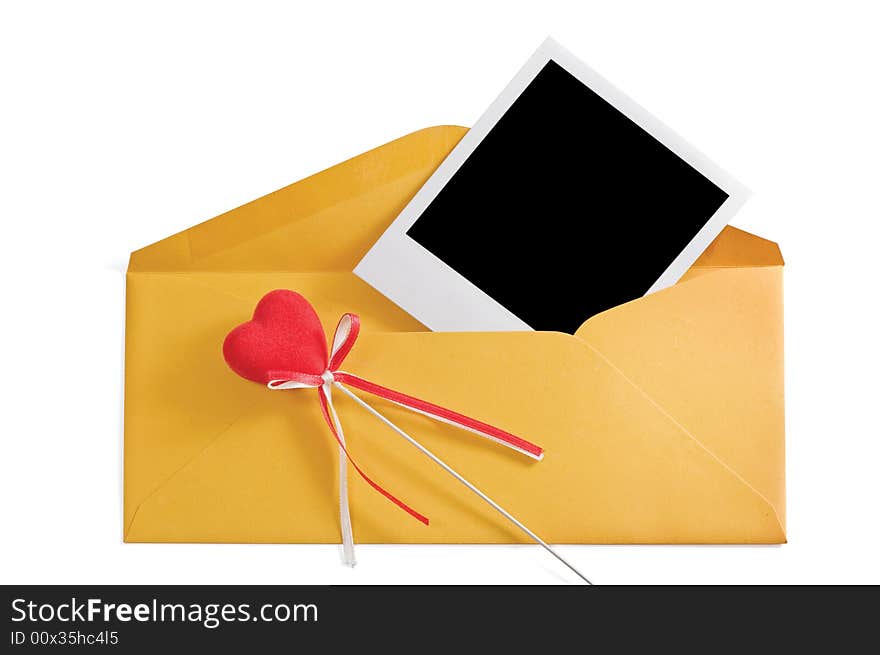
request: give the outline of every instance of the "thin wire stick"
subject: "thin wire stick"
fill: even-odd
[[[470,490],[477,495],[551,554],[585,582],[591,585],[591,581],[528,528],[488,496],[454,470],[441,459],[364,401],[337,381],[333,384],[361,406],[406,440]]]

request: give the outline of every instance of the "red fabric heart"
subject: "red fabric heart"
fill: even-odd
[[[312,305],[301,294],[288,290],[275,290],[265,295],[256,306],[252,320],[237,326],[227,336],[223,345],[223,355],[230,368],[244,378],[267,385],[271,380],[292,377],[291,373],[301,373],[320,376],[327,369],[328,363],[327,343],[323,327]]]

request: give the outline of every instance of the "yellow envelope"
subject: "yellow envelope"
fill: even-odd
[[[416,132],[131,254],[127,279],[124,540],[131,542],[339,542],[336,445],[322,419],[315,390],[272,392],[229,371],[220,352],[225,333],[248,318],[261,295],[277,287],[299,291],[314,304],[328,331],[345,311],[360,313],[364,332],[346,362],[347,371],[499,426],[544,446],[547,456],[539,463],[466,432],[376,399],[376,406],[551,543],[779,543],[785,541],[782,297],[782,259],[776,243],[727,227],[678,285],[591,317],[573,336],[559,333],[431,333],[350,271],[464,134],[465,127],[440,126]],[[432,519],[426,528],[354,477],[349,478],[355,540],[362,543],[504,543],[529,541],[517,529],[349,399],[337,393],[337,404],[352,454],[380,484]]]

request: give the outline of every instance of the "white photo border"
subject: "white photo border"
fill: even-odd
[[[674,285],[715,238],[748,198],[749,192],[745,187],[657,119],[549,37],[539,48],[476,123],[465,135],[355,268],[356,274],[433,331],[526,331],[534,329],[405,233],[421,215],[485,137],[550,60],[554,61],[729,195],[726,200],[648,290],[647,294]]]

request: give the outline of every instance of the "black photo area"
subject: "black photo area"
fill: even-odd
[[[550,60],[407,232],[409,236],[533,328],[573,333],[589,316],[643,295],[725,201],[729,195],[554,62]]]

